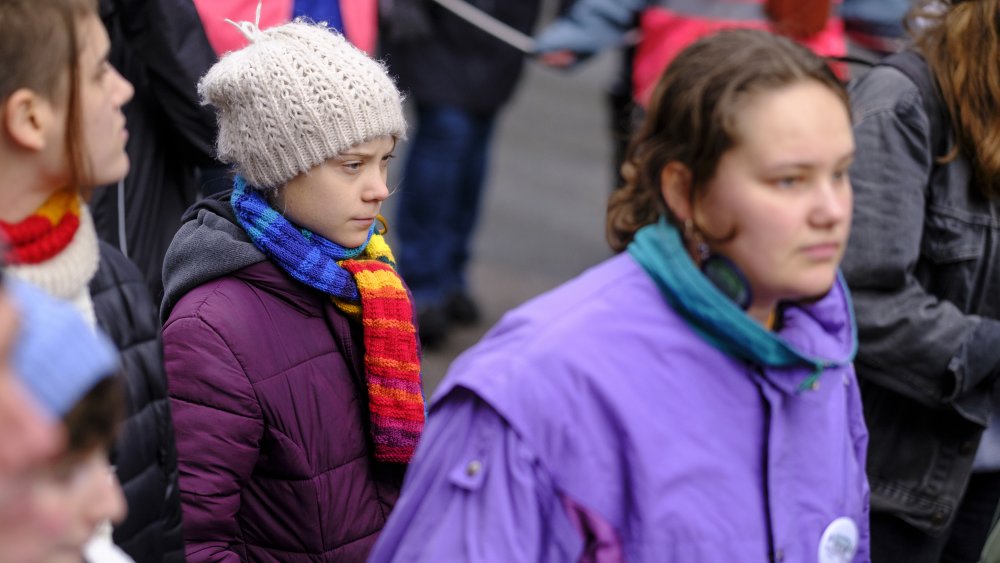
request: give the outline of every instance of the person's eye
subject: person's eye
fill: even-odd
[[[848,172],[847,168],[842,170],[838,170],[833,173],[833,177],[834,182],[838,183],[842,183],[848,179]]]
[[[347,161],[349,162],[344,162],[342,166],[349,172],[357,172],[361,170],[362,166],[362,162],[358,161]]]
[[[390,161],[395,158],[395,154],[388,154],[381,159],[381,164],[382,168],[384,168],[388,167]]]
[[[798,175],[789,175],[777,178],[773,183],[778,187],[784,189],[794,189],[804,185],[805,181],[804,176]]]

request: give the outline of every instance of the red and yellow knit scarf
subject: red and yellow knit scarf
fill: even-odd
[[[7,251],[6,260],[10,265],[38,264],[46,261],[60,253],[70,244],[80,225],[80,199],[76,193],[69,191],[61,191],[54,194],[33,214],[17,223],[0,222],[0,229],[10,245]]]
[[[380,462],[409,463],[421,434],[424,422],[424,402],[421,388],[420,361],[412,308],[408,293],[400,277],[396,272],[394,259],[388,245],[380,234],[374,234],[361,257],[339,261],[338,264],[352,274],[361,296],[360,304],[333,298],[335,305],[344,313],[362,323],[372,436],[375,444],[375,456]]]

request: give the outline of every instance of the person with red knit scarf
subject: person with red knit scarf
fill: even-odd
[[[132,99],[134,88],[108,62],[110,39],[99,17],[96,0],[6,0],[0,4],[0,59],[4,70],[0,75],[0,237],[5,243],[6,273],[72,304],[86,320],[91,330],[104,330],[115,342],[126,385],[127,417],[109,460],[116,470],[115,486],[122,482],[128,508],[128,517],[115,528],[101,526],[104,541],[112,540],[133,559],[144,561],[179,561],[183,557],[175,448],[155,311],[140,272],[120,252],[98,239],[86,199],[96,186],[118,182],[131,168],[125,148],[129,137],[122,108]]]

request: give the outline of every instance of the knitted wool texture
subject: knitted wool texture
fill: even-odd
[[[424,404],[421,386],[420,360],[413,317],[413,308],[403,281],[396,272],[393,254],[381,235],[370,231],[367,243],[354,249],[344,248],[305,229],[298,229],[269,205],[257,191],[248,189],[243,179],[237,176],[230,200],[238,221],[258,248],[295,279],[330,296],[338,309],[362,324],[371,431],[377,461],[408,464],[422,432],[424,421]]]
[[[402,138],[406,134],[400,94],[383,66],[350,44],[342,35],[321,25],[298,20],[261,31],[253,23],[245,22],[238,25],[251,42],[245,48],[228,53],[199,81],[198,89],[203,101],[216,107],[219,126],[217,149],[219,160],[235,165],[237,171],[255,188],[273,191],[295,177],[354,146],[384,135]]]
[[[54,194],[34,213],[18,223],[0,223],[0,232],[10,245],[5,257],[9,265],[6,270],[11,276],[21,279],[43,289],[52,296],[70,301],[92,326],[96,325],[96,318],[89,290],[89,283],[99,267],[99,245],[93,221],[87,208],[75,192],[61,191]]]
[[[48,260],[63,250],[70,243],[80,224],[80,201],[76,195],[68,191],[60,191],[50,196],[36,212],[16,224],[0,221],[0,229],[6,237],[10,246],[5,260],[10,264],[35,264]]]

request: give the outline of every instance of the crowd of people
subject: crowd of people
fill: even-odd
[[[482,322],[468,270],[495,126],[522,73],[526,56],[436,2],[0,0],[0,503],[0,561],[15,563],[70,561],[578,561],[1000,562],[1000,388],[1000,20],[1000,0],[930,0],[921,2],[807,1],[576,0],[537,35],[536,60],[567,69],[640,29],[625,69],[629,139],[604,225],[613,257],[512,310],[457,359],[431,396],[422,379],[422,350],[441,345],[453,325]],[[523,34],[534,30],[541,3],[469,0],[469,6]],[[851,41],[879,60],[853,78],[846,63]],[[404,139],[410,146],[398,181],[389,181],[390,163]],[[399,189],[398,217],[388,221],[381,206]],[[386,238],[391,223],[401,250],[395,255]],[[417,121],[407,127],[406,99]]]

